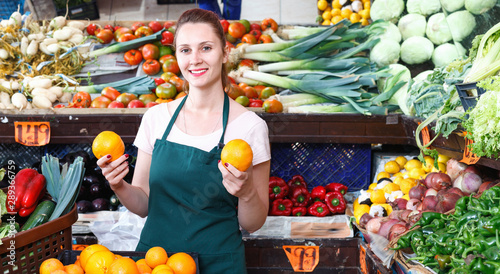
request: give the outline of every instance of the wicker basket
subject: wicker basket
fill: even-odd
[[[6,237],[2,239],[2,245],[0,245],[0,267],[2,274],[9,273],[24,273],[29,274],[38,272],[39,265],[45,260],[49,258],[57,258],[59,254],[65,250],[72,250],[72,232],[71,228],[78,218],[76,205],[69,213],[56,219],[29,230],[20,232],[10,237]]]

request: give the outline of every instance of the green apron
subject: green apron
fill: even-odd
[[[238,198],[228,193],[222,183],[222,175],[217,167],[224,141],[229,112],[229,99],[225,93],[223,116],[223,131],[218,145],[208,152],[189,146],[167,141],[167,137],[186,100],[186,95],[173,115],[167,127],[161,140],[156,140],[153,151],[150,172],[150,188],[148,217],[141,235],[136,251],[145,251],[154,246],[161,246],[169,252],[195,252],[199,254],[199,266],[201,274],[224,273],[246,273],[244,247],[237,217],[237,210]]]

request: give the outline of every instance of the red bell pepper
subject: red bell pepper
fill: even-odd
[[[291,200],[287,199],[277,199],[272,202],[272,206],[270,211],[270,215],[275,216],[290,216],[292,212],[292,208],[293,204]]]
[[[315,186],[311,191],[311,199],[314,201],[319,201],[323,202],[325,199],[326,194],[326,190],[324,186]]]
[[[312,204],[312,205],[308,207],[308,213],[311,215],[318,217],[323,217],[327,216],[330,212],[327,206],[322,202],[317,201]]]
[[[297,207],[300,206],[308,206],[310,202],[310,194],[307,188],[302,186],[295,186],[291,191],[290,198],[293,202],[293,206]]]
[[[7,210],[11,214],[19,213],[20,217],[27,217],[33,212],[36,207],[38,202],[43,196],[46,185],[46,181],[44,176],[33,169],[26,168],[17,173],[11,185],[14,191],[14,195],[8,195],[6,203]]]
[[[305,216],[307,213],[307,208],[305,207],[293,207],[292,210],[292,216]]]
[[[271,201],[277,199],[281,199],[285,198],[288,194],[289,190],[289,186],[287,184],[282,178],[274,176],[273,176],[269,178],[269,198]]]
[[[327,205],[330,212],[334,214],[338,213],[342,214],[345,213],[346,205],[346,203],[343,196],[340,192],[329,192],[326,194],[325,201],[326,205]]]
[[[347,194],[348,188],[348,187],[342,184],[338,183],[331,183],[327,185],[326,184],[326,188],[325,186],[327,192],[339,192],[343,195],[345,195],[346,192]]]
[[[306,188],[307,188],[307,185],[303,177],[304,176],[299,175],[295,175],[286,183],[289,185],[290,189],[292,189],[297,186],[302,186]]]

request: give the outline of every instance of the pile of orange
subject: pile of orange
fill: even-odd
[[[47,259],[40,265],[39,274],[81,274],[85,273],[94,274],[189,274],[195,274],[197,268],[195,260],[188,254],[183,252],[175,253],[169,257],[166,251],[161,247],[152,247],[146,253],[145,258],[137,260],[137,262],[130,258],[121,256],[112,252],[105,246],[99,244],[95,244],[87,247],[82,251],[76,262],[65,266],[62,262],[54,258]]]
[[[92,151],[96,158],[99,159],[107,155],[111,155],[111,161],[115,160],[124,154],[125,150],[125,146],[123,141],[119,135],[112,131],[103,131],[97,135],[92,144]]]
[[[241,139],[233,139],[227,143],[224,147],[221,152],[221,161],[224,166],[227,162],[233,166],[237,169],[241,171],[245,171],[251,166],[253,158],[253,152],[249,144],[245,141]]]

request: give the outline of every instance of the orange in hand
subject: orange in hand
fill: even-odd
[[[236,168],[241,171],[245,171],[251,166],[253,158],[253,152],[249,144],[245,141],[241,139],[235,139],[230,141],[226,144],[222,150],[221,155],[221,160],[222,164],[228,163]]]
[[[122,139],[119,135],[112,131],[104,131],[99,133],[93,141],[92,146],[92,151],[98,160],[99,159],[107,155],[111,155],[111,161],[115,160],[124,154],[125,150],[125,146]]]

